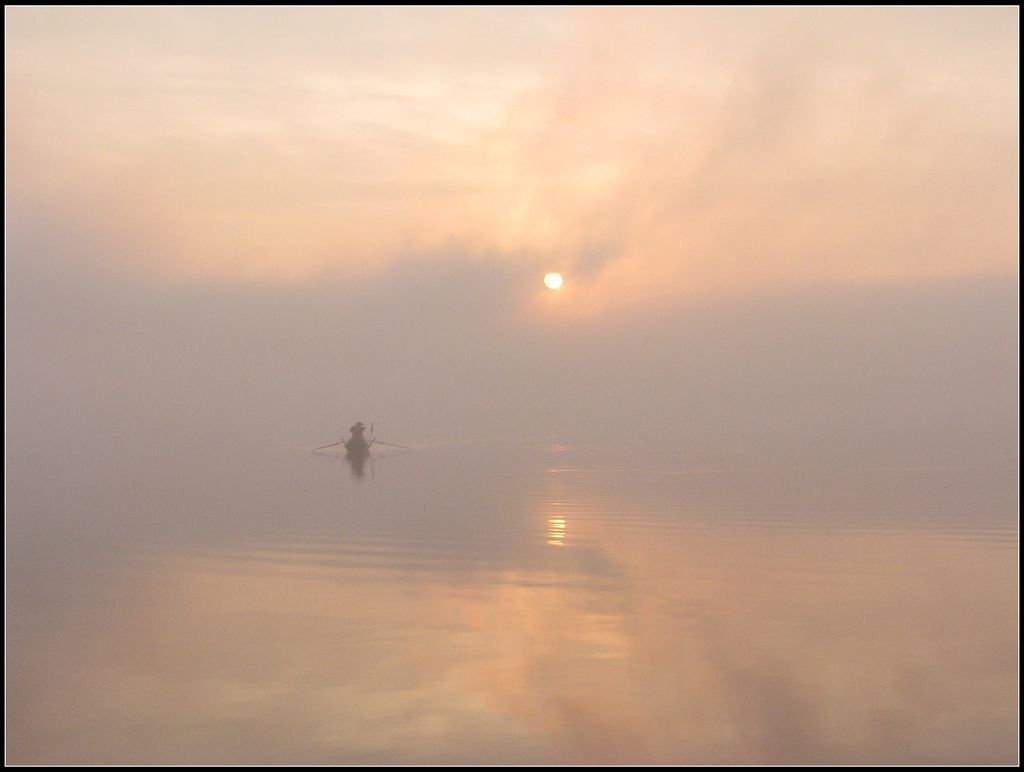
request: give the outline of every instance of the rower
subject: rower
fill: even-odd
[[[358,453],[359,454],[364,454],[368,452],[371,443],[367,441],[364,435],[365,427],[362,422],[358,422],[350,428],[351,438],[345,444],[346,450],[348,454]]]
[[[356,441],[354,442],[360,443],[365,442],[364,434],[365,428],[364,424],[360,421],[357,421],[350,429],[352,436],[349,442]]]

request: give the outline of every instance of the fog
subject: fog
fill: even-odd
[[[21,9],[8,14],[8,437],[15,465],[69,447],[154,453],[154,437],[205,452],[246,443],[324,444],[357,418],[378,424],[382,438],[421,443],[484,439],[597,440],[673,453],[691,463],[978,463],[1007,458],[1015,437],[1018,40],[1013,9],[404,9],[149,9]],[[564,289],[547,294],[539,280],[550,269],[566,273]]]
[[[38,8],[5,12],[6,157],[5,410],[10,760],[22,763],[1005,763],[1017,754],[1019,358],[1019,11],[1009,8]],[[335,447],[358,419],[385,443],[360,456]],[[561,289],[544,288],[545,273],[563,273]]]
[[[8,443],[12,471],[39,469],[41,461],[60,457],[63,465],[93,463],[109,454],[160,457],[170,446],[225,453],[241,442],[315,447],[338,439],[352,421],[376,422],[378,437],[405,444],[463,441],[601,442],[664,452],[693,464],[838,463],[842,464],[979,465],[1012,463],[1016,437],[1016,279],[1001,277],[803,288],[575,319],[530,303],[543,288],[532,270],[452,254],[441,260],[411,259],[369,279],[310,281],[284,285],[192,283],[170,284],[112,274],[93,259],[104,247],[59,220],[8,223],[7,307]]]
[[[539,273],[471,255],[413,256],[368,279],[274,284],[163,283],[104,269],[106,244],[58,219],[8,222],[7,307],[8,656],[14,758],[39,762],[323,762],[608,760],[937,761],[1011,759],[1015,735],[1015,497],[1018,298],[1013,277],[814,287],[581,317],[546,306]],[[341,460],[305,452],[340,438],[354,420],[373,421],[379,438],[414,447],[404,456],[378,458],[377,479],[353,480]],[[421,716],[434,716],[436,735],[419,736]]]

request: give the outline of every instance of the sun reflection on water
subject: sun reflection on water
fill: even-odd
[[[548,518],[547,523],[547,543],[551,545],[564,546],[564,542],[566,531],[566,520],[562,517],[557,517],[553,516]]]

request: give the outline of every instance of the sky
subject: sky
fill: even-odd
[[[1012,8],[345,9],[109,8],[14,8],[6,14],[8,194],[16,208],[60,205],[125,244],[118,268],[172,278],[275,281],[366,274],[399,260],[470,256],[563,268],[594,295],[681,295],[770,284],[965,275],[1011,270],[1015,264],[1017,133],[1017,10]]]
[[[842,455],[910,460],[921,454],[961,459],[1015,442],[1018,212],[1018,12],[1016,8],[18,8],[5,10],[7,288],[9,441],[28,458],[41,458],[48,435],[110,439],[189,435],[199,420],[250,434],[323,444],[354,419],[385,421],[401,438],[551,436],[690,438],[689,456],[782,446],[816,458],[842,438]],[[564,288],[550,292],[540,282],[548,270],[565,274]]]

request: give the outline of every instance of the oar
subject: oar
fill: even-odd
[[[379,444],[406,449],[412,449],[408,446],[400,445],[399,444],[389,443],[377,440],[373,440],[374,443]]]
[[[338,442],[328,445],[317,448],[312,450],[311,452],[316,452],[316,451],[332,447],[339,445],[344,444],[344,441],[340,442]]]

